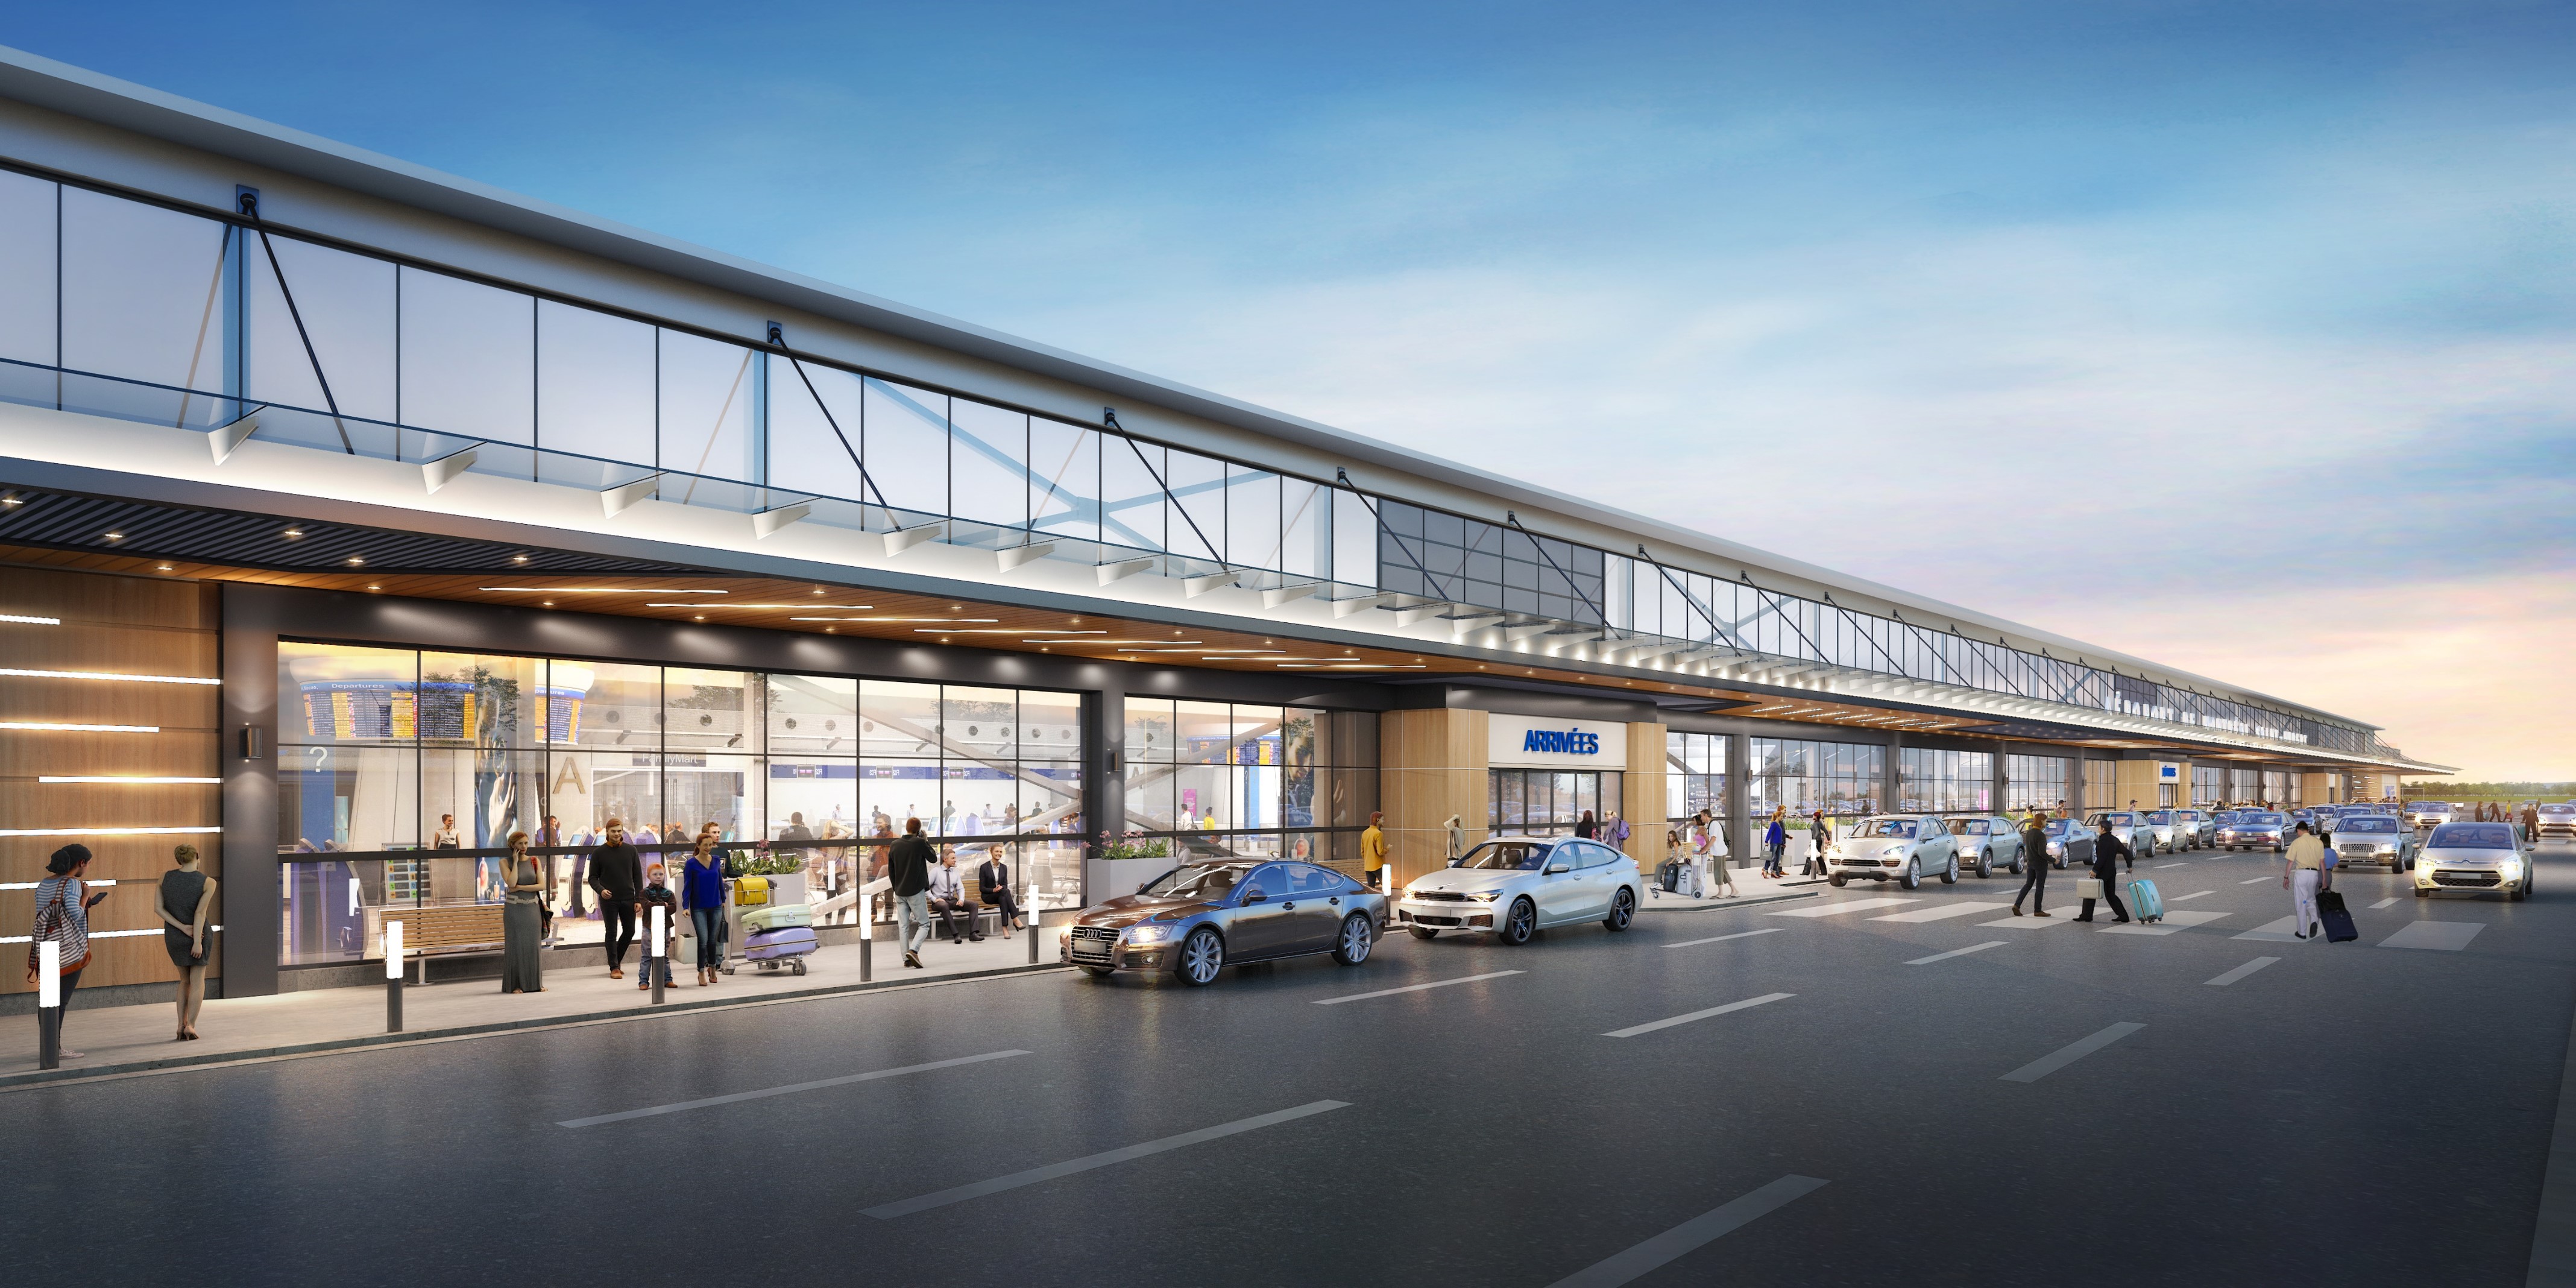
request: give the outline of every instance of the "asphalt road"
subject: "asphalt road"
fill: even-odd
[[[18,1282],[1280,1284],[1332,1282],[1764,1284],[2521,1283],[2576,1000],[2576,849],[2551,845],[2532,901],[2410,897],[2395,877],[2352,872],[2338,882],[2364,932],[2348,945],[2235,938],[2287,914],[2272,855],[2144,861],[2174,911],[2222,915],[2156,936],[2068,924],[2074,873],[2052,874],[2057,923],[1990,926],[2004,911],[1886,921],[2011,898],[2008,880],[1828,891],[1821,900],[1641,917],[1632,932],[1561,928],[1521,948],[1397,937],[1355,970],[1318,959],[1231,971],[1214,988],[1048,974],[0,1093],[11,1193],[0,1256]],[[1339,997],[1498,972],[1481,980],[1322,1005]],[[1851,900],[1910,900],[1806,917]]]

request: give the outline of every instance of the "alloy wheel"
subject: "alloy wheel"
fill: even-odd
[[[1179,974],[1185,982],[1194,986],[1203,986],[1213,982],[1222,968],[1225,955],[1222,939],[1213,928],[1202,926],[1192,933],[1182,948]]]
[[[1525,896],[1511,904],[1496,938],[1508,945],[1519,945],[1527,942],[1535,932],[1535,905]]]
[[[1614,894],[1609,913],[1604,922],[1605,926],[1612,931],[1623,931],[1629,927],[1633,917],[1635,903],[1633,895],[1625,885],[1619,887]]]
[[[1354,913],[1343,921],[1334,956],[1336,961],[1347,966],[1360,964],[1368,958],[1373,944],[1373,931],[1367,915]]]

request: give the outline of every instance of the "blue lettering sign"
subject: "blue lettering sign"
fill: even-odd
[[[1559,730],[1543,730],[1534,729],[1526,731],[1522,750],[1526,752],[1568,755],[1598,755],[1600,750],[1598,735],[1575,729]]]

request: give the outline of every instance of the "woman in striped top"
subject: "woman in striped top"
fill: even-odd
[[[31,985],[37,982],[39,943],[49,940],[60,944],[60,993],[66,1018],[70,999],[89,956],[88,909],[107,897],[105,892],[90,895],[82,879],[93,856],[86,846],[74,843],[56,850],[47,862],[49,875],[35,890],[35,918],[29,950],[27,978]],[[81,1059],[80,1052],[65,1049],[59,1052],[62,1059]]]

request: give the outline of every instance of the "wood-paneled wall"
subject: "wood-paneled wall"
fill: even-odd
[[[1462,708],[1389,711],[1380,717],[1381,808],[1387,817],[1384,826],[1389,841],[1390,891],[1408,879],[1443,867],[1446,859],[1445,819],[1460,814],[1470,848],[1485,839],[1488,821],[1488,717],[1485,711]]]
[[[211,777],[218,775],[218,690],[215,686],[0,676],[0,720],[159,726],[159,733],[96,733],[0,729],[0,830],[219,825],[219,787],[193,784],[43,784],[40,777],[124,775]],[[59,626],[0,622],[0,667],[208,678],[218,675],[218,602],[212,584],[0,565],[0,614],[60,618]],[[221,837],[212,833],[194,836],[0,837],[0,886],[41,881],[49,854],[76,839],[96,855],[88,878],[118,883],[89,915],[93,932],[158,927],[152,904],[176,843],[197,844],[209,875],[221,881]],[[95,939],[82,987],[173,981],[177,976],[158,935]],[[30,889],[0,889],[0,935],[28,935],[35,913]],[[25,992],[24,944],[12,944],[0,971],[0,991]],[[221,971],[222,935],[217,935],[214,972]]]
[[[1627,726],[1627,761],[1622,786],[1621,818],[1629,824],[1630,836],[1622,848],[1649,874],[1668,857],[1665,848],[1666,773],[1668,766],[1666,742],[1668,727],[1661,723],[1630,722]]]

